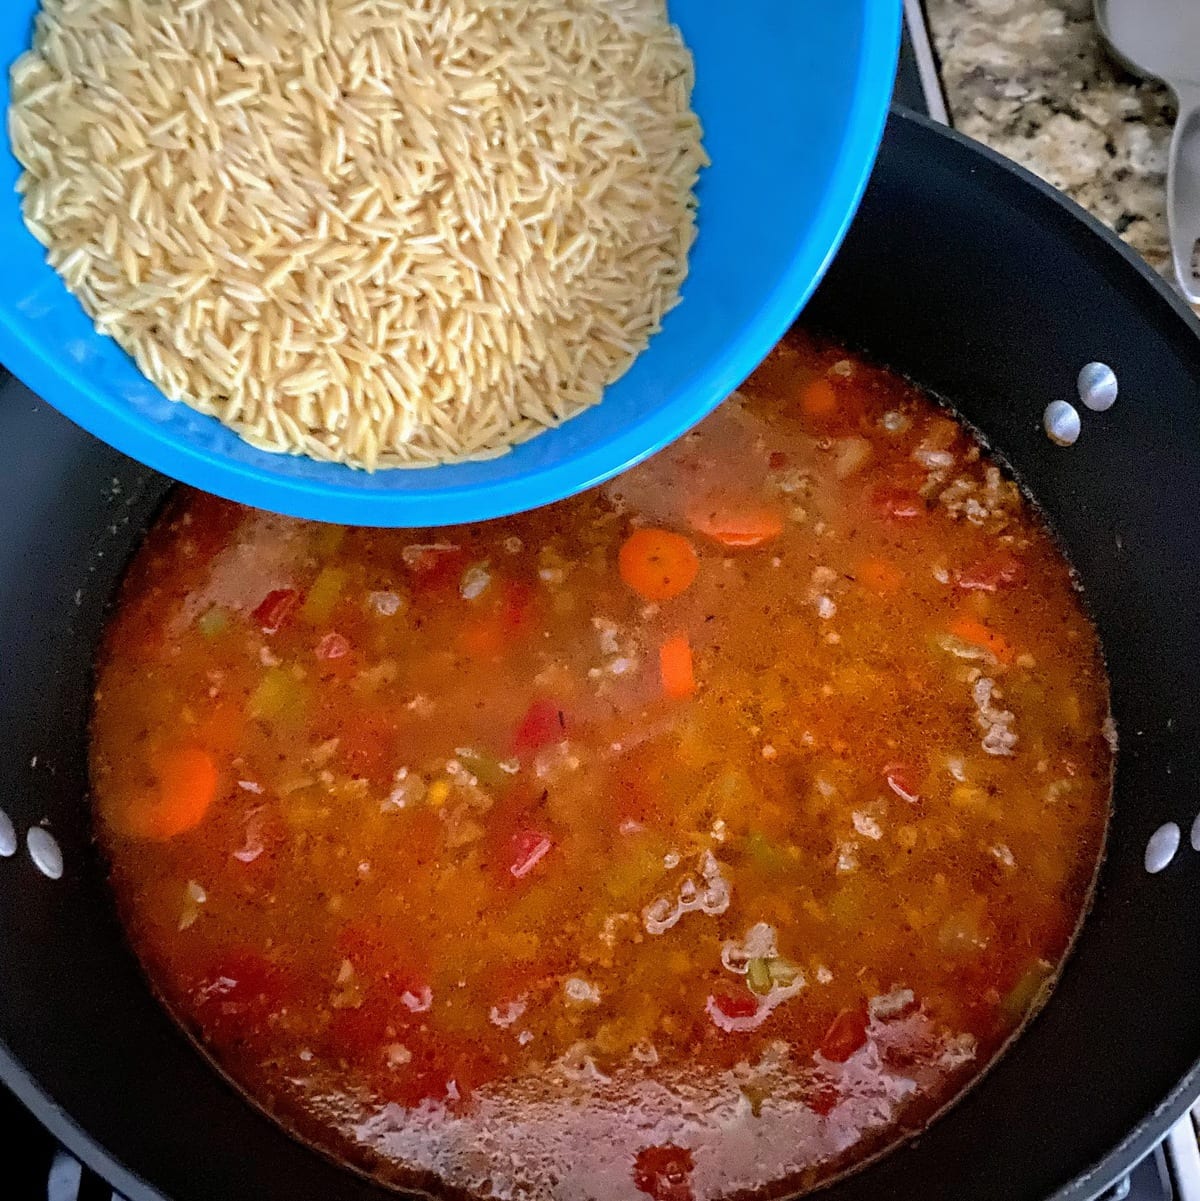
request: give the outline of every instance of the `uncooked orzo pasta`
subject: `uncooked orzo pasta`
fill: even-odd
[[[32,48],[13,65],[9,124],[27,224],[100,331],[114,337],[165,394],[216,416],[255,445],[369,468],[411,466],[493,455],[581,411],[626,370],[677,299],[694,233],[694,185],[705,158],[691,105],[692,61],[661,0],[43,0]]]

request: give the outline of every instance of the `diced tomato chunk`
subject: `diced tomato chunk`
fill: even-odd
[[[1018,586],[1024,583],[1026,572],[1024,563],[1010,552],[999,552],[957,573],[955,578],[957,586],[963,590],[993,592]]]
[[[344,636],[335,631],[329,631],[318,641],[314,652],[317,658],[323,660],[335,660],[344,658],[349,652],[350,644]]]
[[[559,706],[549,699],[540,698],[533,701],[518,725],[513,737],[513,750],[520,754],[531,753],[564,737],[565,718]]]
[[[759,1001],[752,993],[724,993],[716,994],[712,997],[712,1001],[716,1008],[727,1018],[731,1019],[748,1018],[756,1015],[759,1007]]]
[[[913,803],[919,799],[919,780],[917,771],[909,764],[900,762],[893,762],[886,765],[883,770],[884,779],[891,791],[897,796],[906,801]]]
[[[867,1011],[864,1007],[842,1009],[823,1036],[819,1050],[822,1057],[829,1061],[841,1063],[846,1061],[867,1042]]]
[[[633,1182],[639,1191],[647,1194],[655,1201],[693,1201],[691,1177],[694,1167],[694,1157],[689,1149],[670,1144],[642,1148],[635,1157],[633,1172]]]
[[[511,847],[512,853],[509,871],[513,878],[521,879],[530,873],[536,866],[553,848],[553,842],[548,836],[533,829],[526,829],[519,832],[513,836]]]
[[[886,485],[877,485],[870,493],[870,502],[874,510],[883,518],[890,521],[904,521],[916,519],[924,515],[926,511],[926,504],[915,489]]]
[[[260,627],[264,633],[272,634],[278,631],[290,618],[297,608],[302,598],[300,593],[293,589],[278,589],[270,591],[253,611],[252,618]]]

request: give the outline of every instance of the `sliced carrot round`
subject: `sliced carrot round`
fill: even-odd
[[[802,389],[800,395],[800,407],[805,416],[818,419],[826,419],[835,416],[838,411],[838,397],[832,384],[826,377],[817,377],[808,382]]]
[[[131,798],[119,815],[119,824],[133,837],[164,841],[194,828],[201,822],[216,796],[218,772],[212,757],[199,747],[176,747],[157,756],[152,765],[154,778],[151,787]]]
[[[760,545],[779,536],[783,528],[783,520],[780,511],[772,505],[757,501],[709,497],[695,503],[688,510],[689,523],[700,533],[724,546],[732,548],[747,548]]]
[[[618,564],[621,579],[644,599],[656,602],[668,600],[681,595],[695,581],[699,565],[696,553],[689,538],[665,529],[636,529],[619,549]]]

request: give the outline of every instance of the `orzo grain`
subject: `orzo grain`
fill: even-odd
[[[165,394],[218,417],[256,446],[376,469],[492,456],[589,406],[625,371],[677,299],[694,233],[694,184],[705,158],[691,104],[692,58],[657,0],[43,0],[32,48],[12,65],[11,143],[25,170],[20,186],[27,225],[101,332],[113,336]]]

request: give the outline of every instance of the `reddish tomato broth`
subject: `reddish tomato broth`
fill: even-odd
[[[983,1069],[1042,997],[1084,911],[1109,811],[1112,729],[1100,650],[1063,557],[1035,513],[958,423],[901,381],[830,347],[799,338],[781,346],[738,394],[678,444],[608,486],[544,510],[480,526],[423,532],[346,529],[287,520],[182,492],[132,564],[100,658],[91,751],[97,823],[130,939],[167,1004],[236,1081],[306,1139],[395,1183],[436,1180],[451,1193],[701,1201],[756,1188],[773,1194],[811,1185],[916,1129]]]

